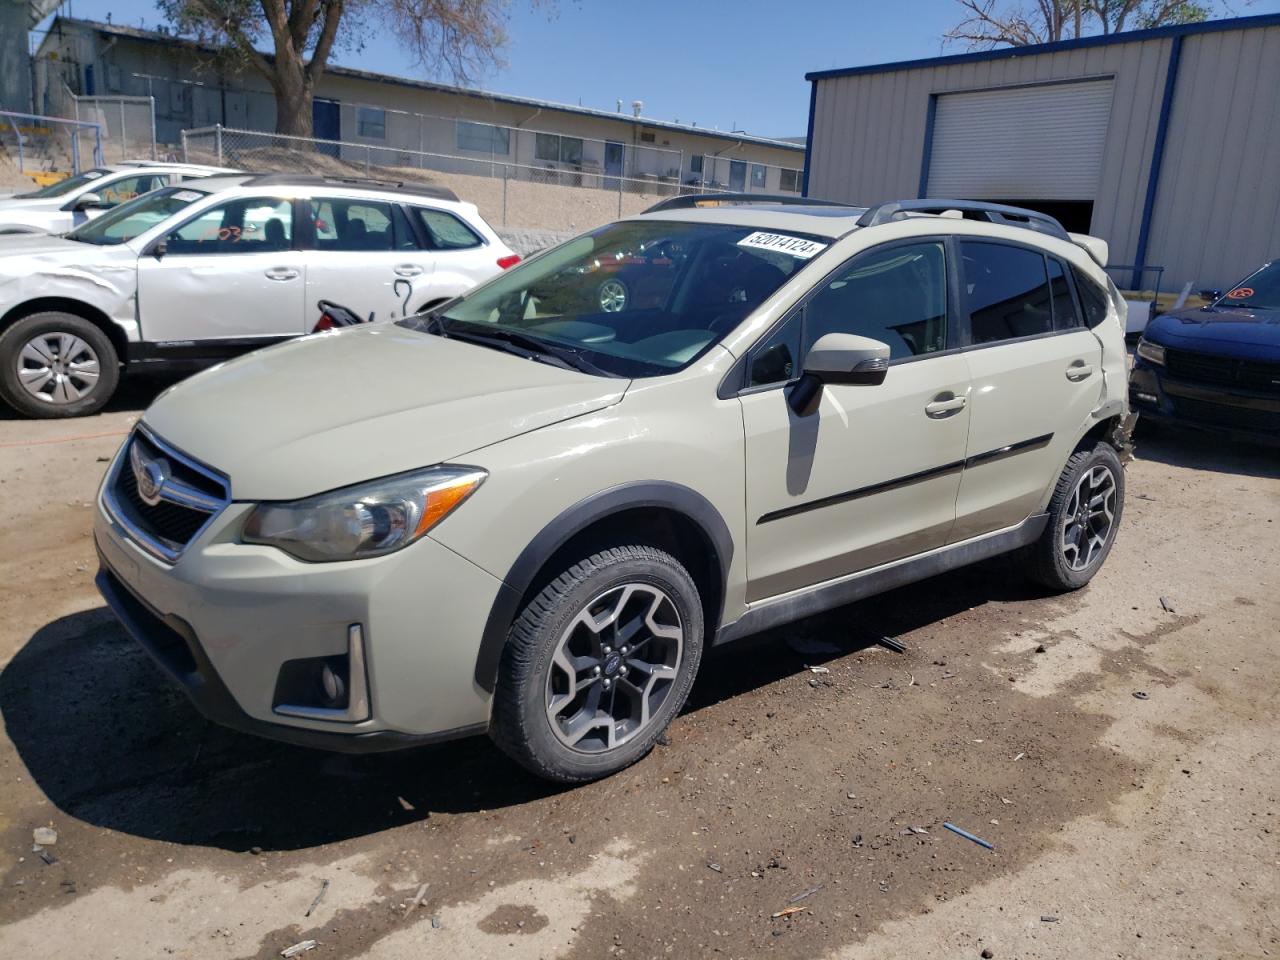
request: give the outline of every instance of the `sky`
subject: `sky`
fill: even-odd
[[[632,101],[643,100],[645,117],[775,137],[802,136],[806,133],[809,87],[803,76],[809,71],[961,53],[964,46],[943,43],[942,35],[962,17],[958,0],[802,0],[794,5],[783,0],[560,0],[549,9],[532,7],[526,0],[512,0],[504,64],[476,77],[471,85],[493,91],[614,111],[619,98],[629,113]],[[415,64],[392,37],[378,37],[361,51],[342,51],[333,63],[419,79],[451,81],[452,77]],[[70,0],[61,11],[83,18],[152,27],[163,22],[152,0]],[[1280,12],[1280,0],[1240,0],[1232,5],[1240,16]]]

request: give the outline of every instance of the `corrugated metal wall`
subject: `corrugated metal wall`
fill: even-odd
[[[1165,265],[1172,287],[1193,279],[1198,286],[1228,287],[1268,258],[1280,257],[1280,26],[1186,36],[1184,43],[1150,236],[1147,263]]]
[[[1091,230],[1111,243],[1113,262],[1131,263],[1136,247],[1151,151],[1155,136],[1171,39],[1158,39],[1138,43],[1084,48],[1047,54],[848,76],[818,81],[809,185],[810,196],[863,203],[917,196],[930,94],[1087,77],[1114,77],[1115,92]]]
[[[810,161],[809,196],[863,203],[917,196],[931,94],[1090,77],[1114,77],[1115,91],[1091,230],[1110,242],[1112,263],[1134,261],[1172,40],[1167,36],[1134,42],[1094,46],[1048,53],[830,78],[818,80]],[[1191,280],[1199,286],[1225,286],[1268,257],[1280,256],[1280,26],[1189,35],[1185,37],[1146,262],[1166,266],[1166,288]]]

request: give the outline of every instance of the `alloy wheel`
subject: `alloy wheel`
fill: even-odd
[[[87,341],[71,333],[54,331],[36,335],[20,349],[17,359],[17,376],[24,389],[33,397],[42,402],[61,405],[77,402],[92,392],[99,382],[101,369],[99,357]]]
[[[610,279],[602,283],[598,292],[600,309],[604,312],[622,312],[626,308],[628,300],[628,292],[626,286],[620,280]]]
[[[1092,564],[1107,544],[1114,527],[1117,492],[1116,480],[1110,468],[1104,464],[1098,464],[1085,471],[1068,501],[1062,520],[1061,552],[1069,567],[1074,570],[1084,570]]]
[[[623,745],[649,726],[673,691],[682,660],[684,629],[677,608],[668,593],[651,584],[636,582],[615,586],[592,600],[575,616],[560,637],[547,671],[544,708],[553,734],[567,747],[585,753],[599,753]]]

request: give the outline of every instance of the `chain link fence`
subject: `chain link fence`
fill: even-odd
[[[117,95],[85,96],[77,95],[64,82],[60,82],[50,91],[51,106],[58,115],[86,123],[98,124],[102,138],[102,162],[118,162],[131,160],[160,159],[160,152],[156,137],[154,98],[147,96],[127,96]]]
[[[182,131],[181,158],[187,162],[219,165],[255,172],[306,172],[335,177],[366,177],[427,182],[453,190],[461,198],[478,206],[486,219],[496,226],[574,232],[641,211],[661,199],[678,194],[713,192],[724,188],[712,182],[680,183],[679,151],[663,151],[675,155],[668,167],[649,167],[667,172],[626,175],[598,169],[585,162],[514,162],[495,153],[478,157],[333,139],[309,138],[216,126]]]

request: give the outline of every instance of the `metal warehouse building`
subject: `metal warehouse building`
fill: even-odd
[[[1226,286],[1280,252],[1280,14],[1224,20],[922,60],[808,73],[812,85],[804,189],[807,196],[866,204],[909,197],[988,199],[1028,206],[1058,216],[1069,229],[1098,235],[1110,242],[1110,263],[1165,268],[1162,288]],[[1119,286],[1152,286],[1153,272],[1140,281],[1129,270],[1112,271]]]

